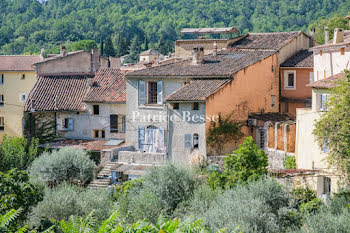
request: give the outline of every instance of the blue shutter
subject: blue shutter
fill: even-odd
[[[138,85],[138,95],[139,105],[145,104],[146,102],[146,85],[145,81],[141,80],[139,80]]]
[[[143,151],[143,145],[145,138],[145,128],[143,126],[139,126],[138,129],[138,147],[140,151]]]
[[[162,85],[162,81],[158,81],[157,84],[157,104],[162,104],[162,89],[163,91]]]
[[[185,134],[185,140],[184,145],[185,149],[191,149],[192,147],[192,138],[191,134],[187,134],[189,133]]]
[[[69,130],[73,130],[73,125],[74,127],[73,120],[72,118],[69,118],[68,123],[68,128]]]

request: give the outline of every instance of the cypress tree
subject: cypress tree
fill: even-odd
[[[109,36],[106,41],[105,44],[104,53],[105,51],[105,56],[110,57],[110,56],[114,57],[116,55],[114,47],[112,40],[113,39]]]

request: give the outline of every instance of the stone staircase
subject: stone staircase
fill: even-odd
[[[108,186],[111,182],[111,174],[112,176],[111,170],[116,166],[117,162],[108,162],[98,174],[96,178],[88,185],[88,187],[96,189],[99,188],[107,188]]]

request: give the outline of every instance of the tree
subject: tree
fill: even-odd
[[[147,51],[149,48],[149,44],[148,46],[149,41],[148,43],[148,39],[147,35],[145,35],[144,46],[143,46],[145,51]]]
[[[81,41],[77,41],[72,44],[72,49],[73,51],[82,50],[86,50],[90,51],[93,48],[97,47],[97,45],[95,41],[93,40],[79,40]]]
[[[138,60],[138,59],[140,52],[140,44],[138,36],[135,36],[132,40],[129,49],[128,61],[126,62],[137,62]]]
[[[26,170],[31,164],[38,154],[38,146],[39,142],[38,139],[33,138],[29,144],[27,139],[19,137],[8,137],[5,135],[2,140],[2,142],[0,145],[0,171],[7,171],[11,169],[16,168],[20,170]]]
[[[112,38],[110,37],[108,37],[105,43],[105,49],[104,47],[105,56],[108,57],[114,57],[115,55],[115,51],[114,46],[112,40]]]
[[[101,36],[100,43],[100,55],[103,56],[104,56],[104,44],[103,39]]]
[[[346,70],[346,76],[344,79],[337,81],[337,86],[329,90],[330,94],[327,103],[327,107],[328,111],[321,115],[320,119],[316,122],[314,131],[313,132],[320,147],[324,147],[327,143],[329,150],[327,160],[330,166],[335,167],[340,174],[345,177],[346,181],[350,184],[350,159],[349,161],[350,153],[350,108],[350,72]]]

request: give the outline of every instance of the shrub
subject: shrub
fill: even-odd
[[[295,156],[286,156],[284,162],[284,167],[287,169],[296,169],[296,160]]]
[[[319,211],[323,203],[321,199],[317,198],[314,199],[307,202],[302,203],[299,208],[300,212],[303,214],[311,213],[315,213],[315,212]]]
[[[226,191],[216,197],[211,203],[207,211],[201,216],[196,216],[199,218],[203,217],[204,223],[208,225],[212,231],[217,231],[221,229],[225,229],[229,232],[236,230],[238,226],[242,232],[283,232],[288,228],[299,224],[299,220],[294,211],[290,207],[291,197],[286,189],[281,185],[270,179],[260,179],[256,181],[252,181],[247,184],[241,184],[232,189]]]
[[[90,181],[93,177],[93,173],[95,165],[94,163],[84,151],[66,147],[62,149],[56,151],[56,150],[51,153],[45,152],[39,157],[34,161],[30,169],[30,178],[32,182],[43,185],[46,184],[50,186],[54,186],[64,181],[67,181],[71,183],[75,183],[83,185]]]
[[[60,220],[68,220],[70,216],[74,215],[80,217],[87,216],[90,212],[94,211],[94,215],[98,220],[102,220],[108,217],[112,210],[113,206],[113,202],[106,190],[99,190],[85,189],[64,183],[54,188],[46,188],[44,197],[42,202],[38,203],[38,205],[34,207],[29,216],[29,220],[28,222],[30,226],[41,226],[53,219]]]

